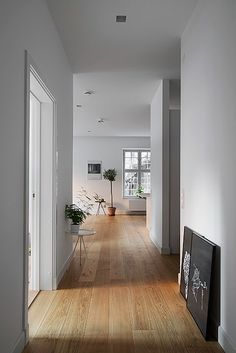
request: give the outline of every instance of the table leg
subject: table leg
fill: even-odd
[[[105,216],[106,214],[106,213],[102,204],[101,205],[102,209],[104,213]]]
[[[97,211],[96,215],[99,215],[100,208],[100,204],[99,202]]]
[[[80,267],[82,263],[81,262],[81,236],[79,236],[80,240]]]
[[[82,238],[82,242],[83,244],[86,257],[87,257],[87,252],[84,240],[83,236],[80,238]]]
[[[73,250],[72,257],[73,257],[78,243],[79,239],[79,237],[77,237],[77,240],[75,246]]]

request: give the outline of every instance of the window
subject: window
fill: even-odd
[[[140,150],[134,149],[136,150],[123,150],[123,197],[136,197],[136,192],[139,187],[143,187],[144,193],[150,193],[150,186],[151,186],[150,182],[151,154],[150,150]]]

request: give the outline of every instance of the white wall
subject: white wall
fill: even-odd
[[[0,303],[0,351],[6,353],[12,353],[18,340],[21,344],[24,337],[22,332],[23,298],[23,261],[24,193],[24,52],[26,48],[38,67],[44,80],[57,101],[58,165],[57,245],[57,273],[58,275],[71,250],[71,241],[64,236],[64,204],[71,200],[72,175],[72,75],[60,41],[44,0],[2,0],[1,4],[0,19],[0,46],[1,50],[0,61],[0,161],[1,165],[0,178],[0,235],[1,239],[0,254],[0,276],[1,280]]]
[[[121,213],[128,210],[128,200],[122,197],[122,163],[123,159],[122,148],[137,148],[141,147],[148,148],[150,147],[150,138],[146,137],[74,137],[74,149],[73,156],[74,154],[73,191],[74,202],[77,202],[76,197],[82,185],[87,191],[90,197],[97,193],[103,196],[106,201],[110,204],[110,186],[108,181],[103,179],[101,180],[87,180],[87,160],[95,160],[102,161],[102,170],[113,168],[117,169],[118,173],[116,180],[113,184],[114,196],[114,206],[117,207],[117,212]]]
[[[170,221],[169,236],[170,252],[173,254],[180,254],[180,110],[172,110],[169,112],[170,126],[170,158],[169,162],[170,186],[170,200],[169,215]]]
[[[170,81],[165,79],[161,81],[151,104],[151,143],[152,159],[151,172],[152,184],[151,199],[152,217],[150,231],[150,236],[153,241],[162,254],[179,253],[179,174],[179,153],[180,137],[179,132],[180,118],[180,114],[179,110],[170,110]],[[177,106],[178,98],[175,98],[175,103]]]
[[[154,97],[151,104],[151,150],[152,154],[151,175],[152,184],[151,189],[151,202],[152,216],[150,228],[150,236],[151,238],[158,248],[162,249],[162,195],[163,191],[162,180],[162,141],[163,119],[163,81],[161,81]]]
[[[236,222],[235,211],[236,189],[235,185],[236,175],[235,153],[236,149],[236,101],[235,97],[236,73],[235,65],[236,61],[236,0],[200,0],[192,18],[184,33],[182,40],[182,126],[181,133],[182,139],[181,152],[181,186],[184,191],[185,198],[181,216],[182,234],[184,225],[188,226],[207,237],[221,247],[221,326],[219,332],[219,339],[226,352],[236,352],[236,278],[235,274],[236,262],[235,250],[236,246]]]

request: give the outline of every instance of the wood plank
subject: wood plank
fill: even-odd
[[[30,339],[31,339],[36,335],[37,331],[42,323],[42,322],[50,307],[55,297],[56,293],[55,291],[51,292],[47,291],[41,291],[37,298],[35,300],[29,311],[29,320],[30,324],[29,328],[30,330],[29,335],[30,333]]]
[[[100,334],[108,334],[109,324],[109,288],[99,287],[94,287],[92,292],[92,296],[91,301],[86,327],[85,334],[89,335],[94,332]]]
[[[131,313],[130,313],[128,300],[129,290],[125,287],[110,287],[110,299],[109,322],[109,327],[110,339],[113,351],[113,353],[130,353],[134,352],[134,345],[132,333]]]
[[[79,348],[84,334],[90,305],[92,293],[92,288],[90,283],[83,283],[79,289],[72,289],[71,293],[73,300],[70,305],[67,315],[62,328],[60,332],[60,338],[57,342],[55,348],[55,353],[61,353],[65,352],[72,353],[79,352]]]
[[[134,330],[133,333],[134,340],[135,350],[136,353],[144,353],[142,352],[149,353],[170,353],[175,352],[169,345],[165,345],[161,334],[159,331],[149,330]]]

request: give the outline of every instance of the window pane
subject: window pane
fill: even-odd
[[[124,189],[124,196],[135,196],[135,193],[138,187],[138,177],[137,172],[125,172]]]
[[[144,151],[142,152],[141,153],[141,169],[150,169],[151,165],[151,152],[149,151]]]
[[[130,152],[125,152],[125,169],[138,169],[138,152],[128,151]]]
[[[125,158],[125,169],[131,169],[131,165],[132,161],[130,157],[129,158]]]
[[[150,193],[151,185],[151,181],[150,172],[141,172],[141,185],[144,189],[144,193]]]

